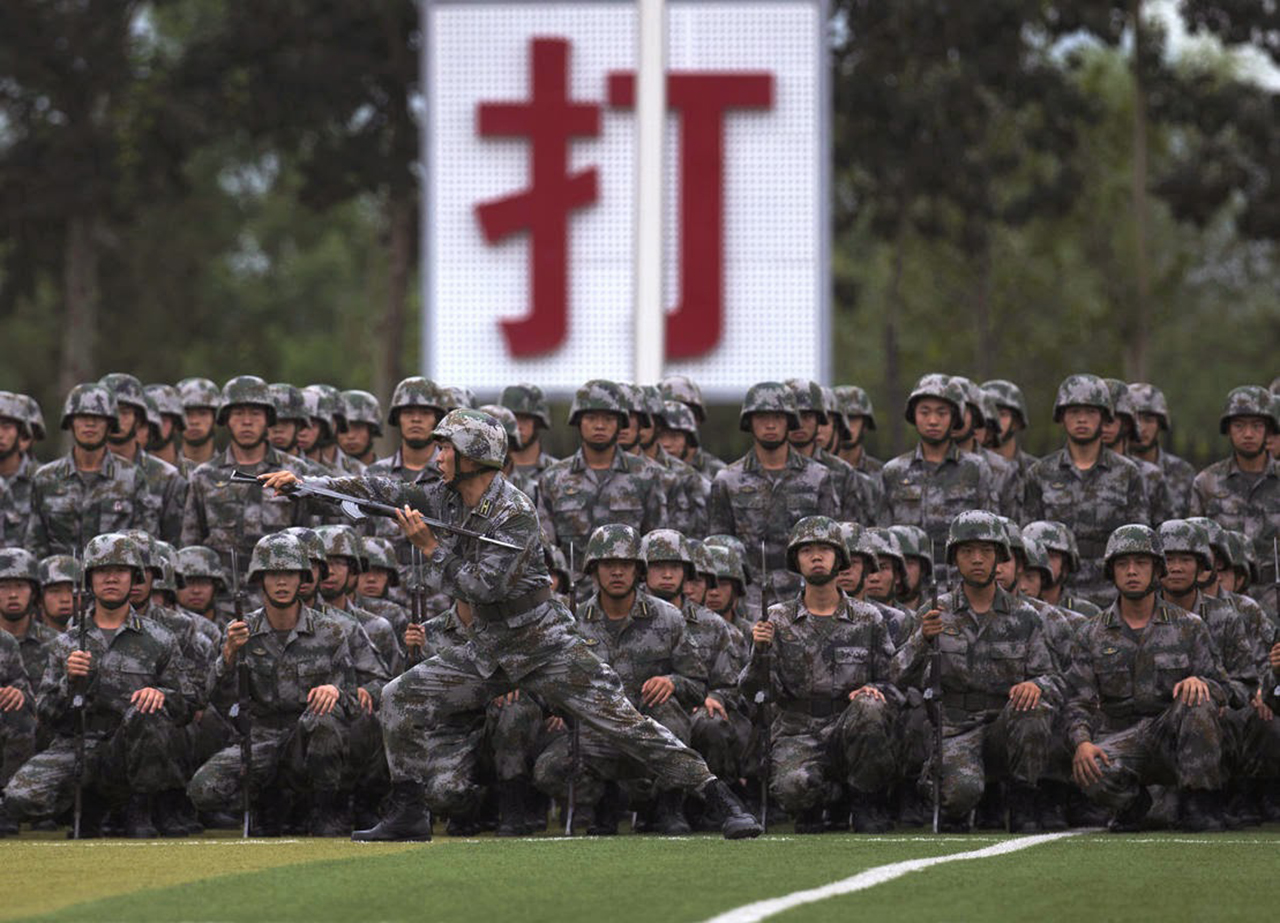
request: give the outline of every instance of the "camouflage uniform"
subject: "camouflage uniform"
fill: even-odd
[[[1009,409],[1020,419],[1023,430],[1029,428],[1029,416],[1024,395],[1020,387],[1011,381],[1000,379],[986,381],[980,385],[981,389],[990,395],[996,404],[997,414],[995,424],[998,428],[1000,424],[998,413],[999,409]],[[1038,459],[1019,447],[1014,454],[1012,461],[1018,470],[1019,476],[1023,482],[1022,487],[1025,495],[1025,481],[1031,467]]]
[[[846,418],[865,417],[864,430],[873,432],[876,428],[873,405],[864,389],[855,385],[840,385],[833,389],[839,410]],[[855,469],[864,473],[874,475],[882,470],[884,462],[870,455],[864,450]]]
[[[409,613],[407,609],[389,597],[390,590],[399,585],[399,571],[394,544],[389,540],[379,537],[364,537],[362,541],[365,570],[382,569],[388,573],[387,594],[381,597],[358,596],[355,601],[358,606],[380,616],[392,624],[397,639],[401,639],[409,623]]]
[[[1018,466],[976,440],[975,435],[973,449],[968,452],[980,458],[991,468],[991,498],[995,512],[1015,520],[1021,517],[1025,480]],[[971,411],[974,429],[999,425],[998,410],[993,401],[970,379],[960,376],[952,376],[949,383],[963,398],[964,407]]]
[[[170,543],[178,541],[181,531],[188,486],[187,480],[175,466],[153,456],[131,443],[126,448],[126,453],[120,456],[137,467],[144,483],[143,514],[133,525]],[[146,415],[148,411],[146,395],[139,380],[133,376],[123,373],[111,373],[101,379],[100,384],[112,392],[118,406],[122,404],[133,406],[137,412],[138,426],[147,427]]]
[[[1142,413],[1158,416],[1157,444],[1153,447],[1156,454],[1156,465],[1162,470],[1166,487],[1170,496],[1171,518],[1184,518],[1189,515],[1192,486],[1196,473],[1195,469],[1190,463],[1158,445],[1159,433],[1167,433],[1170,427],[1170,416],[1165,396],[1159,388],[1147,383],[1130,383],[1127,387],[1129,402],[1135,414]]]
[[[524,383],[505,387],[500,397],[499,404],[507,408],[514,414],[525,414],[536,418],[538,426],[549,431],[551,427],[550,409],[541,388],[533,384]],[[523,475],[531,483],[536,484],[543,471],[558,460],[544,450],[540,450],[538,457],[532,465],[516,465],[513,473]]]
[[[36,470],[36,465],[31,455],[24,455],[12,475],[0,475],[0,547],[22,547],[25,540],[31,511],[31,499],[33,476]],[[17,424],[20,434],[30,435],[31,429],[27,417],[27,410],[22,396],[6,392],[0,392],[0,417],[7,417]]]
[[[25,698],[21,709],[0,713],[0,787],[6,785],[19,767],[28,760],[35,747],[35,701],[17,641],[6,632],[0,630],[0,688],[9,687],[17,688]],[[0,823],[4,821],[3,812],[0,812]]]

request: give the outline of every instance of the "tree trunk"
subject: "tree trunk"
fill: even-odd
[[[1148,218],[1148,149],[1146,101],[1142,70],[1143,43],[1142,0],[1133,0],[1131,26],[1133,34],[1133,148],[1132,199],[1134,246],[1135,295],[1129,332],[1124,347],[1124,369],[1128,381],[1147,381],[1147,358],[1150,323],[1150,296]]]
[[[990,236],[984,233],[978,251],[974,255],[974,262],[978,272],[974,294],[974,302],[976,335],[974,371],[976,382],[980,383],[993,377],[993,350],[995,341],[991,311],[992,261]]]
[[[905,205],[900,213],[899,223],[894,242],[893,267],[887,301],[884,331],[885,397],[890,411],[886,416],[890,423],[888,435],[890,442],[889,456],[897,454],[903,444],[903,418],[897,410],[903,403],[903,391],[900,379],[900,360],[897,336],[897,327],[903,312],[903,293],[902,289],[908,224]],[[881,421],[886,418],[885,409],[881,409]]]
[[[95,220],[84,216],[74,216],[67,223],[63,256],[63,284],[64,312],[58,385],[60,394],[64,395],[76,384],[95,379],[95,351],[98,314],[98,264]]]
[[[408,292],[414,259],[413,249],[414,243],[415,198],[404,191],[389,190],[384,210],[387,227],[387,277],[386,300],[382,314],[376,325],[378,346],[375,353],[374,390],[384,408],[388,405],[394,387],[403,378],[402,349],[406,328],[406,313]]]

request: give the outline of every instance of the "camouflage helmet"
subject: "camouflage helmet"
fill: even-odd
[[[1170,427],[1170,416],[1166,399],[1162,391],[1152,384],[1138,382],[1127,385],[1129,403],[1133,412],[1137,414],[1149,414],[1157,417],[1159,430],[1167,431]]]
[[[31,395],[22,394],[18,396],[27,409],[26,420],[30,429],[32,438],[36,441],[43,441],[46,437],[46,428],[41,408],[38,402]]]
[[[449,441],[459,455],[471,459],[482,466],[500,470],[504,466],[508,450],[508,436],[503,424],[492,416],[482,411],[465,408],[458,408],[448,412],[438,424],[432,434],[432,439]]]
[[[845,543],[846,552],[851,562],[855,557],[862,558],[864,576],[876,572],[880,569],[879,557],[876,549],[877,543],[874,537],[869,534],[871,530],[853,522],[840,522],[839,527]]]
[[[311,580],[311,561],[307,550],[300,538],[286,530],[263,536],[255,545],[251,555],[247,576],[250,583],[260,580],[265,573],[275,571],[296,571],[302,573],[304,582]]]
[[[170,543],[155,538],[153,551],[154,555],[153,562],[158,566],[159,574],[152,589],[168,592],[175,593],[178,587],[176,574],[177,564],[176,550]]]
[[[534,384],[520,383],[508,386],[502,391],[499,402],[514,414],[531,416],[536,420],[536,424],[545,429],[551,429],[551,420],[549,404],[542,389]]]
[[[926,579],[933,573],[933,555],[931,541],[924,529],[913,525],[895,525],[888,528],[897,539],[904,558],[918,558],[921,562],[922,579]]]
[[[658,387],[654,385],[640,385],[638,387],[641,394],[643,410],[648,414],[655,426],[663,425],[665,418],[665,411],[664,400]]]
[[[694,578],[704,578],[709,576],[714,578],[714,574],[711,570],[710,559],[706,548],[701,542],[691,539],[687,539],[687,545],[692,563]]]
[[[628,424],[630,398],[621,387],[613,381],[602,379],[594,379],[585,383],[575,391],[568,417],[568,425],[576,428],[582,415],[588,412],[606,412],[618,415],[620,428],[625,428]]]
[[[145,410],[145,423],[152,430],[154,435],[158,436],[160,430],[163,424],[162,416],[158,405],[153,396],[144,392]]]
[[[1025,529],[1022,536],[1024,558],[1025,557],[1024,569],[1028,571],[1035,570],[1041,571],[1043,575],[1043,582],[1052,581],[1052,567],[1047,548],[1038,540],[1026,534]]]
[[[399,575],[398,564],[394,545],[389,539],[376,536],[366,536],[361,539],[363,557],[366,562],[366,572],[376,568],[388,572],[388,586],[399,586]]]
[[[983,409],[983,394],[981,389],[969,378],[962,376],[950,376],[949,385],[958,392],[958,396],[962,396],[964,406],[970,409],[974,416],[973,424],[975,428],[984,426],[987,422]]]
[[[268,425],[276,425],[276,408],[267,384],[261,377],[250,375],[241,375],[229,379],[223,389],[217,411],[216,422],[220,425],[226,425],[231,409],[235,406],[253,406],[262,407],[266,412]]]
[[[820,385],[813,381],[797,378],[790,378],[783,381],[791,393],[793,402],[797,413],[816,413],[819,424],[824,424],[828,421],[825,399]]]
[[[1233,418],[1245,416],[1258,416],[1265,420],[1270,432],[1280,431],[1280,421],[1277,417],[1275,405],[1270,392],[1260,386],[1247,385],[1235,388],[1228,394],[1224,408],[1220,417],[1220,433],[1225,435]]]
[[[950,384],[950,377],[941,373],[929,373],[919,378],[908,397],[903,415],[908,423],[915,425],[915,407],[920,400],[930,398],[943,401],[949,404],[952,410],[952,426],[958,426],[963,419],[962,396]]]
[[[660,393],[664,400],[673,400],[683,404],[691,410],[699,424],[705,422],[706,416],[705,405],[700,387],[690,377],[683,375],[671,375],[662,379],[659,384]]]
[[[36,557],[28,551],[22,548],[11,547],[0,549],[0,580],[27,580],[37,589],[41,586],[40,575],[40,564]]]
[[[294,421],[305,424],[310,418],[306,400],[301,390],[291,383],[283,382],[269,384],[269,391],[276,408],[277,422]]]
[[[848,420],[858,416],[865,419],[864,427],[868,430],[875,430],[876,426],[873,405],[866,391],[861,387],[854,385],[840,385],[833,389],[836,399],[836,405],[841,414]]]
[[[515,451],[523,447],[520,438],[518,421],[514,413],[507,407],[495,404],[487,404],[480,407],[480,412],[486,413],[500,423],[506,433],[509,447]]]
[[[1210,562],[1212,566],[1212,556],[1215,554],[1222,557],[1224,561],[1229,560],[1229,550],[1227,544],[1226,531],[1215,519],[1200,517],[1190,517],[1186,520],[1202,530],[1211,553]]]
[[[65,401],[61,421],[61,429],[68,430],[72,416],[83,415],[104,417],[111,421],[110,427],[113,431],[117,429],[117,407],[115,397],[106,387],[96,383],[82,383],[72,388]]]
[[[221,391],[215,383],[208,378],[190,377],[181,380],[175,386],[177,390],[184,410],[199,409],[204,408],[216,411],[220,408],[222,400]]]
[[[1181,553],[1193,555],[1198,559],[1201,569],[1211,571],[1214,567],[1213,551],[1209,544],[1207,533],[1194,522],[1186,519],[1172,519],[1159,524],[1158,534],[1162,550],[1166,556],[1170,553]]]
[[[1260,582],[1260,570],[1253,549],[1253,544],[1245,533],[1232,530],[1224,530],[1224,539],[1228,552],[1228,562],[1233,569],[1242,574],[1247,584]]]
[[[1158,533],[1145,524],[1132,523],[1120,526],[1111,533],[1106,544],[1104,559],[1104,572],[1107,579],[1114,581],[1114,563],[1117,558],[1126,555],[1146,555],[1155,559],[1157,563],[1155,577],[1162,577],[1167,570],[1162,545]]]
[[[748,559],[745,544],[736,535],[726,534],[713,534],[705,538],[702,543],[709,547],[721,547],[726,548],[736,554],[742,566],[745,583],[749,586],[753,581],[753,569]]]
[[[341,429],[345,429],[345,424],[339,428],[338,419],[340,397],[336,398],[326,390],[325,386],[312,384],[302,388],[301,392],[306,406],[308,419],[319,422],[327,437],[332,437]]]
[[[474,394],[470,388],[458,386],[439,386],[442,405],[446,412],[455,409],[473,409],[477,406]]]
[[[217,589],[225,590],[228,585],[219,555],[214,549],[204,546],[194,545],[181,548],[177,551],[175,571],[178,588],[183,587],[189,578],[210,578]]]
[[[1028,523],[1022,530],[1024,537],[1030,537],[1040,542],[1048,551],[1061,553],[1067,557],[1069,569],[1074,572],[1079,570],[1080,558],[1077,544],[1072,530],[1063,523],[1058,521],[1041,520]]]
[[[310,563],[319,566],[320,580],[328,576],[328,558],[324,541],[314,529],[307,527],[288,527],[281,532],[294,536],[300,542]]]
[[[755,413],[781,413],[786,415],[789,429],[799,429],[800,422],[792,391],[786,384],[769,381],[756,383],[749,388],[744,398],[739,419],[739,429],[744,432],[751,432],[750,416]]]
[[[1012,381],[1001,379],[994,379],[981,384],[982,389],[994,395],[997,407],[1008,409],[1018,415],[1024,428],[1029,427],[1030,420],[1024,395],[1020,387]]]
[[[343,414],[348,424],[354,422],[368,424],[372,437],[378,437],[382,435],[382,413],[378,398],[370,392],[362,390],[347,390],[339,393],[343,406]]]
[[[1053,413],[1053,422],[1060,423],[1065,409],[1069,406],[1080,406],[1097,407],[1102,411],[1104,420],[1111,421],[1115,408],[1110,389],[1099,376],[1087,373],[1079,373],[1068,376],[1060,385],[1056,394]]]
[[[888,527],[869,527],[862,530],[867,547],[874,550],[877,560],[877,569],[883,568],[886,559],[892,564],[899,579],[905,579],[906,571],[906,562],[902,547],[896,535]]]
[[[390,426],[399,428],[399,414],[401,409],[408,407],[420,407],[434,411],[439,419],[445,415],[444,398],[435,383],[421,376],[410,376],[399,382],[393,392],[389,409],[388,420]]]
[[[23,438],[32,438],[32,432],[25,403],[19,395],[6,391],[0,391],[0,418],[6,418],[14,421]]]
[[[960,544],[968,542],[987,542],[995,545],[997,562],[1010,561],[1011,553],[1007,531],[998,516],[985,510],[967,510],[957,515],[950,524],[945,552],[947,564],[954,565],[956,550]]]
[[[981,404],[982,426],[994,433],[998,434],[1001,426],[1000,411],[995,394],[979,387],[978,394]]]
[[[39,579],[41,587],[45,588],[60,583],[70,583],[74,585],[80,583],[83,578],[81,564],[71,555],[59,554],[46,557],[39,562]]]
[[[616,385],[622,395],[623,405],[640,427],[647,427],[652,424],[647,403],[642,390],[639,386],[629,382],[618,381]]]
[[[334,385],[323,383],[306,386],[322,395],[324,399],[321,403],[322,410],[331,413],[334,433],[345,432],[347,427],[346,405],[341,391]]]
[[[690,551],[688,539],[679,531],[672,529],[655,529],[643,536],[641,543],[641,555],[646,565],[662,562],[677,562],[683,564],[687,577],[692,577],[695,571],[693,558]]]
[[[736,581],[738,585],[737,589],[740,594],[745,591],[746,581],[741,560],[733,549],[722,546],[698,543],[702,551],[702,561],[698,566],[699,571],[715,577],[717,581]]]
[[[114,395],[117,405],[126,404],[136,407],[145,413],[146,408],[145,392],[139,378],[127,373],[113,372],[103,376],[98,383],[107,388]]]
[[[144,581],[147,564],[143,551],[136,541],[127,535],[117,532],[98,535],[91,539],[85,547],[82,567],[86,586],[91,585],[91,573],[95,568],[107,566],[121,566],[131,568],[134,572],[133,579],[135,583]]]
[[[832,387],[824,386],[819,386],[822,394],[823,402],[828,418],[837,429],[840,438],[849,438],[852,434],[845,415]]]
[[[147,531],[137,528],[131,528],[119,531],[121,534],[133,540],[139,547],[144,563],[144,567],[157,579],[163,576],[162,566],[156,544],[158,540]]]
[[[663,403],[663,422],[666,429],[685,433],[691,445],[699,446],[699,435],[697,422],[693,413],[686,404],[676,401],[668,400]]]
[[[320,525],[314,530],[323,542],[326,558],[342,557],[350,559],[352,572],[357,574],[365,557],[360,537],[350,526],[339,524]]]
[[[590,575],[600,561],[612,559],[635,561],[641,570],[644,563],[640,536],[633,527],[618,522],[600,526],[593,531],[588,541],[584,558],[583,573]]]
[[[836,551],[836,565],[834,569],[837,572],[848,568],[850,564],[849,553],[839,524],[827,516],[815,515],[801,518],[791,530],[786,551],[787,568],[796,573],[801,573],[798,561],[798,551],[803,546],[811,544],[826,544]]]
[[[153,400],[160,414],[173,418],[173,425],[180,431],[185,429],[184,408],[179,393],[175,387],[170,384],[147,384],[144,389],[145,394]]]
[[[1102,379],[1110,391],[1113,408],[1113,418],[1127,418],[1131,428],[1136,427],[1136,419],[1127,384],[1119,379],[1111,378]]]

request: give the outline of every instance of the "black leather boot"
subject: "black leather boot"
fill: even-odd
[[[757,819],[746,810],[742,803],[724,781],[714,778],[699,791],[707,805],[707,810],[715,817],[720,818],[722,835],[727,839],[755,838],[761,834],[762,828]]]
[[[391,791],[385,802],[385,814],[373,828],[355,831],[351,836],[352,841],[369,842],[421,842],[430,841],[432,837],[432,820],[430,811],[426,808],[422,784],[411,781],[393,783]]]
[[[657,794],[654,826],[655,832],[668,836],[682,836],[690,834],[692,830],[683,812],[683,805],[685,798],[683,791],[665,791]]]
[[[1038,817],[1037,792],[1035,787],[1017,782],[1010,782],[1006,788],[1006,799],[1009,811],[1009,832],[1016,834],[1027,834],[1039,832],[1040,826]]]
[[[158,837],[158,831],[153,822],[153,805],[154,801],[152,795],[135,794],[130,796],[124,815],[124,836],[131,839],[154,838]]]

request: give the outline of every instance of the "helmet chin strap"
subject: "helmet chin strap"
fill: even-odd
[[[976,581],[967,576],[962,575],[962,579],[965,585],[978,589],[984,589],[992,584],[996,578],[996,567],[993,565],[986,578],[980,581]]]
[[[804,578],[806,583],[813,586],[824,586],[832,582],[836,577],[836,573],[832,571],[824,574],[815,574]]]

